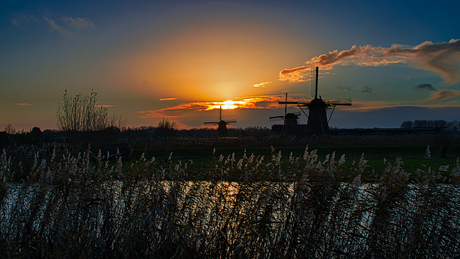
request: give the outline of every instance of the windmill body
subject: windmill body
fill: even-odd
[[[229,136],[228,135],[227,125],[231,123],[236,123],[236,120],[230,120],[226,121],[222,120],[222,105],[220,105],[219,112],[219,121],[215,122],[204,122],[204,124],[213,124],[217,126],[217,130],[218,136],[223,137]]]
[[[291,135],[299,133],[298,132],[298,115],[293,113],[288,113],[285,115],[284,124],[284,130],[285,134]]]
[[[287,101],[288,100],[288,94],[286,93],[286,101],[284,102],[285,106],[285,110],[284,115],[274,116],[270,117],[270,120],[274,120],[281,119],[284,121],[284,125],[278,125],[274,127],[277,127],[282,126],[281,132],[285,133],[283,134],[293,135],[297,134],[299,131],[298,123],[300,114],[300,112],[288,113],[287,110],[287,105],[291,103]]]
[[[329,129],[327,117],[326,112],[328,105],[321,99],[315,98],[309,103],[304,105],[308,108],[309,112],[307,126],[307,134],[329,134]]]

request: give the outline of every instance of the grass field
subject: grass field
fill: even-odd
[[[334,146],[308,147],[309,150],[318,150],[319,160],[324,160],[328,154],[335,152],[335,156],[339,157],[345,154],[346,161],[345,166],[350,166],[355,162],[359,161],[363,153],[368,165],[362,179],[379,177],[387,165],[385,161],[393,164],[398,157],[403,161],[403,169],[411,174],[415,174],[418,168],[424,171],[440,169],[438,167],[449,165],[450,168],[455,167],[457,160],[460,156],[460,146],[451,146],[445,158],[440,158],[436,157],[436,148],[429,147],[432,156],[429,158],[425,158],[426,152],[428,146],[422,145],[413,145],[409,146],[401,145],[390,145],[386,146]],[[224,147],[220,148],[170,148],[148,149],[136,149],[132,151],[133,160],[139,158],[143,153],[148,158],[154,157],[160,160],[166,160],[170,157],[174,160],[191,160],[200,166],[204,166],[209,163],[214,163],[214,159],[222,155],[226,157],[230,156],[234,154],[236,158],[241,158],[245,152],[248,157],[252,154],[264,156],[269,159],[272,155],[272,147]],[[284,160],[288,160],[291,155],[295,157],[302,157],[305,151],[305,147],[279,147],[274,149],[277,153],[280,151]]]

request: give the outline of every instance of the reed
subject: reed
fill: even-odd
[[[191,160],[176,160],[171,157],[163,161],[143,156],[131,163],[122,163],[121,157],[114,161],[107,160],[108,154],[94,154],[89,150],[79,153],[63,146],[48,146],[41,148],[23,147],[20,153],[27,157],[33,154],[30,165],[14,164],[18,162],[4,151],[0,158],[1,167],[0,254],[3,258],[35,258],[39,257],[88,258],[279,258],[420,258],[449,258],[459,256],[460,227],[458,194],[459,190],[460,164],[434,169],[418,170],[416,180],[403,170],[403,160],[397,158],[394,164],[387,163],[385,168],[373,182],[363,182],[362,174],[369,169],[364,155],[352,165],[346,162],[345,155],[338,157],[333,152],[323,160],[317,155],[317,151],[306,148],[303,156],[282,157],[281,152],[272,148],[271,157],[245,153],[240,157],[215,154],[208,164],[198,164]]]

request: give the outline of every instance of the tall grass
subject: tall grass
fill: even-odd
[[[196,166],[193,161],[173,160],[161,161],[143,156],[131,164],[123,164],[121,160],[107,161],[108,154],[74,153],[62,147],[46,147],[41,150],[23,148],[21,152],[34,155],[29,167],[13,165],[14,161],[4,151],[1,157],[0,255],[5,258],[29,258],[46,257],[81,258],[312,258],[451,258],[460,256],[459,191],[460,164],[419,172],[415,181],[410,180],[399,158],[394,164],[387,163],[386,168],[373,183],[362,183],[361,174],[368,169],[364,155],[351,166],[346,166],[345,156],[336,157],[334,152],[322,160],[315,150],[308,150],[300,157],[284,157],[273,148],[271,157],[243,153],[242,157],[215,155],[209,166]]]

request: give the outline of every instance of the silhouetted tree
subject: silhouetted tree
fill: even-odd
[[[109,118],[108,109],[104,107],[96,107],[97,96],[97,92],[91,91],[90,95],[84,96],[80,93],[74,97],[70,97],[65,89],[63,94],[63,102],[59,104],[57,113],[58,127],[63,131],[99,131],[111,127],[115,127],[122,128],[127,123],[118,116],[115,115],[111,118]]]
[[[157,137],[172,137],[176,135],[176,129],[177,127],[175,122],[172,122],[167,119],[164,118],[163,120],[159,122],[158,128],[154,131],[154,136]]]
[[[8,123],[5,128],[5,132],[9,134],[15,134],[16,132],[16,130],[11,123]]]
[[[435,120],[434,123],[434,127],[439,128],[445,128],[447,124],[448,123],[444,120]]]
[[[412,121],[403,121],[403,122],[400,127],[401,128],[412,128],[414,124]]]

